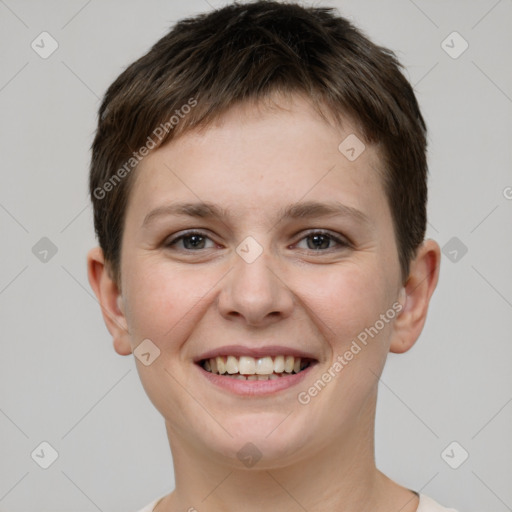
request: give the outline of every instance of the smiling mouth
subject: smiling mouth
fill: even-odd
[[[316,362],[316,360],[298,357],[281,355],[272,357],[268,356],[259,358],[255,358],[248,356],[237,357],[231,355],[227,356],[219,356],[199,361],[199,365],[206,371],[210,373],[241,380],[256,381],[261,381],[279,379],[284,378],[290,375],[297,374],[304,370]]]

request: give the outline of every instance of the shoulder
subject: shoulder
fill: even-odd
[[[420,493],[419,498],[419,504],[416,512],[458,512],[452,508],[447,508],[441,505],[437,502],[428,496]]]
[[[441,505],[437,502],[428,496],[420,493],[419,498],[419,504],[416,512],[458,512],[452,508],[447,508]],[[137,512],[154,512],[154,509],[157,504],[162,498],[158,498],[141,509]]]
[[[136,512],[154,512],[154,510],[159,501],[160,501],[164,498],[162,497],[156,499],[138,511]]]

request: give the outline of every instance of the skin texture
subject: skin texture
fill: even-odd
[[[299,511],[416,511],[418,498],[376,470],[374,459],[374,422],[378,380],[389,352],[404,353],[416,342],[425,322],[429,300],[437,284],[440,248],[432,239],[422,243],[406,280],[401,276],[391,214],[382,185],[377,148],[369,145],[353,163],[337,149],[348,135],[357,133],[347,118],[342,127],[322,119],[303,97],[274,97],[274,104],[244,104],[232,108],[207,129],[190,131],[149,155],[139,166],[128,204],[121,254],[121,287],[112,282],[100,248],[91,249],[88,256],[89,279],[101,305],[105,321],[118,354],[128,355],[146,338],[160,349],[160,356],[148,367],[135,358],[141,381],[151,401],[164,417],[175,466],[176,489],[155,508],[160,512],[196,509],[201,511],[262,510]],[[319,361],[300,384],[269,396],[241,397],[211,384],[192,361],[207,350],[233,344],[255,347],[278,345],[309,351]],[[306,405],[296,399],[324,374],[365,328],[371,326],[398,301],[405,307]],[[337,202],[361,211],[368,221],[336,215],[313,218],[279,218],[280,211],[289,204],[308,201]],[[218,219],[168,215],[153,217],[143,228],[144,220],[153,209],[180,201],[208,201],[228,210],[231,215]],[[256,239],[264,252],[249,264],[235,250],[248,235]],[[263,457],[249,469],[236,457],[239,450],[251,441]],[[182,240],[170,246],[171,237],[190,229],[202,231],[200,250]],[[316,251],[310,231],[322,229],[348,242],[345,246],[328,237]]]

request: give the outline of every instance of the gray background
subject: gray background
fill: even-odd
[[[133,511],[173,488],[172,462],[162,419],[143,392],[133,358],[116,355],[87,281],[85,252],[95,244],[87,187],[89,155],[100,97],[123,68],[145,52],[179,18],[223,4],[212,0],[170,1],[0,0],[0,64],[1,154],[0,223],[2,238],[0,285],[1,354],[0,359],[0,505],[1,511]],[[378,466],[392,478],[463,512],[512,510],[512,340],[512,187],[511,157],[512,114],[512,1],[387,0],[358,2],[354,1],[314,2],[337,7],[377,42],[396,51],[416,89],[430,132],[430,171],[429,233],[444,249],[440,283],[433,299],[426,327],[416,346],[406,355],[391,355],[381,381],[376,434]],[[47,470],[41,468],[30,456],[43,440],[51,444],[60,456]],[[30,47],[43,30],[49,32],[60,47],[45,60]],[[449,55],[440,44],[455,30],[470,44],[458,58]],[[444,457],[454,466],[467,450],[470,458],[453,470],[440,455],[453,440],[459,444]],[[36,244],[45,236],[57,247],[57,253],[44,255]],[[463,41],[452,36],[444,43],[452,53],[462,50]]]

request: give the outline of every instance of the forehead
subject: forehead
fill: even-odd
[[[290,97],[274,97],[269,101],[236,105],[206,126],[186,131],[149,155],[139,165],[132,188],[129,206],[142,212],[176,199],[215,202],[237,214],[264,208],[268,211],[274,207],[282,209],[283,202],[296,202],[301,199],[341,201],[349,207],[377,211],[385,199],[379,154],[374,146],[366,145],[348,117],[343,119],[341,125],[328,118],[323,118],[307,99],[297,95]]]

